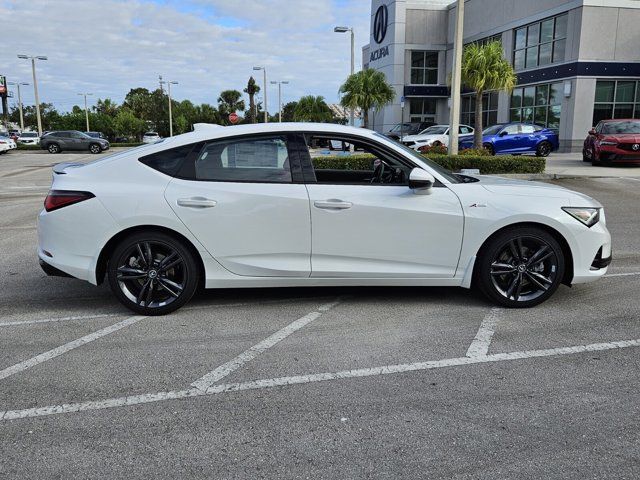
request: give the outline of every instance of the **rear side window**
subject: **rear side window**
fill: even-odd
[[[268,137],[211,142],[204,145],[197,157],[195,163],[195,174],[196,180],[239,182],[281,183],[290,183],[292,179],[286,138],[279,137]]]
[[[139,158],[140,162],[156,170],[171,176],[174,176],[179,170],[183,162],[191,152],[195,145],[191,144],[170,149],[144,156]]]

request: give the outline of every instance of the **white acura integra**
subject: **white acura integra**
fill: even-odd
[[[198,288],[367,285],[478,286],[493,302],[510,307],[529,307],[548,299],[561,283],[572,284],[593,281],[604,275],[611,258],[611,241],[601,204],[585,195],[551,185],[490,177],[453,174],[405,147],[369,130],[326,124],[278,123],[227,127],[200,126],[195,131],[84,164],[62,164],[54,167],[53,183],[38,221],[40,264],[49,275],[68,275],[99,285],[106,277],[116,297],[127,307],[142,314],[165,314],[185,304]],[[334,140],[348,143],[371,154],[373,159],[355,168],[347,154],[331,160],[311,157],[308,145]]]

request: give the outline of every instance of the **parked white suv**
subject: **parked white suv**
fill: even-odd
[[[155,143],[161,139],[161,138],[157,132],[147,132],[143,135],[142,142],[145,144],[150,144]]]
[[[407,146],[417,151],[422,147],[427,146],[443,146],[448,147],[449,141],[449,125],[434,125],[424,130],[417,134],[404,137],[402,143]],[[474,132],[474,128],[467,125],[459,125],[459,133],[460,137],[471,136]]]
[[[0,154],[2,154],[14,149],[17,147],[15,142],[9,137],[5,136],[0,136]]]

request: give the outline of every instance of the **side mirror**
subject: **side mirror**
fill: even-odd
[[[589,130],[588,134],[590,135],[594,135],[595,137],[596,133],[595,129],[590,129],[592,130]]]
[[[409,188],[416,194],[420,194],[422,195],[429,194],[431,189],[435,182],[435,178],[428,172],[420,168],[415,168],[410,172],[409,179]]]
[[[507,131],[504,130],[499,133],[499,137],[503,137],[507,135],[508,134]]]

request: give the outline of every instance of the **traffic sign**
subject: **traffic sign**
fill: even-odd
[[[232,112],[228,117],[229,121],[233,124],[235,124],[238,122],[239,118],[239,116],[234,112]]]

